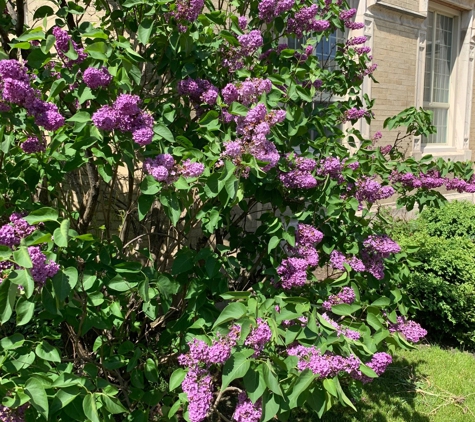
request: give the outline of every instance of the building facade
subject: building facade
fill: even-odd
[[[364,85],[364,92],[376,100],[374,109],[375,119],[370,128],[361,123],[361,129],[366,136],[371,136],[377,131],[382,131],[381,145],[393,143],[398,130],[387,131],[383,127],[384,120],[411,106],[422,107],[433,112],[437,134],[428,138],[416,137],[410,141],[408,153],[416,157],[428,154],[448,159],[466,161],[475,158],[472,153],[475,149],[474,67],[475,47],[474,0],[360,0],[353,3],[358,11],[357,20],[366,23],[363,32],[373,53],[373,61],[379,65],[374,75],[379,84],[369,80]]]

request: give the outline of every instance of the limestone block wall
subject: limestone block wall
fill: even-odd
[[[417,31],[414,27],[404,26],[399,22],[395,22],[378,17],[374,18],[373,46],[373,61],[379,65],[374,75],[378,83],[372,83],[372,95],[376,100],[374,109],[375,119],[371,126],[371,133],[378,131],[384,133],[380,145],[393,143],[397,134],[396,130],[390,131],[383,129],[384,120],[415,104],[416,63],[417,47]]]

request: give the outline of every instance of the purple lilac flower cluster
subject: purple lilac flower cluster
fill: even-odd
[[[20,146],[21,148],[24,152],[29,154],[34,153],[43,152],[45,151],[45,147],[44,143],[40,141],[37,137],[28,137]]]
[[[181,165],[177,165],[173,157],[169,154],[161,154],[153,158],[146,158],[144,162],[144,170],[158,181],[163,182],[168,185],[176,181],[179,177],[181,175],[186,178],[191,178],[198,177],[204,172],[204,165],[200,163],[194,162],[188,159],[182,162]]]
[[[263,44],[263,38],[260,30],[252,30],[247,34],[239,35],[238,37],[239,47],[229,47],[228,51],[224,53],[225,57],[223,61],[223,66],[228,68],[230,72],[234,72],[244,67],[244,59],[248,57],[252,57]]]
[[[388,366],[392,363],[392,357],[388,354],[384,352],[378,352],[373,355],[371,361],[365,364],[379,376],[383,374]],[[361,371],[357,371],[353,374],[353,378],[360,380],[364,383],[368,383],[373,381],[373,378],[371,378],[362,374]]]
[[[259,19],[260,19],[266,22],[270,22],[283,13],[291,9],[296,1],[292,0],[262,0],[259,4],[258,8],[259,12]]]
[[[297,230],[296,243],[294,248],[290,249],[289,253],[294,256],[283,260],[277,270],[281,280],[281,286],[285,289],[290,289],[294,287],[300,287],[306,284],[307,278],[307,271],[310,267],[318,265],[319,259],[318,253],[315,247],[316,244],[321,242],[323,238],[323,234],[315,228],[306,224],[299,223]]]
[[[322,305],[323,309],[327,311],[331,311],[332,307],[337,304],[352,304],[356,298],[354,290],[350,287],[343,287],[341,291],[338,294],[329,296],[328,300],[324,301]]]
[[[279,175],[279,178],[285,187],[291,189],[309,189],[314,187],[317,185],[317,181],[312,173],[317,165],[316,160],[295,156],[293,161],[291,156],[287,154],[287,160],[291,169],[290,171]]]
[[[345,372],[351,376],[359,371],[359,369],[361,362],[358,357],[352,354],[347,358],[342,357],[329,352],[322,354],[321,351],[314,346],[308,347],[300,345],[289,346],[287,350],[288,355],[298,357],[297,367],[300,372],[308,369],[320,378],[318,379],[332,378],[341,372]]]
[[[236,133],[240,138],[225,144],[225,149],[221,155],[232,158],[235,163],[239,164],[241,156],[245,151],[254,156],[256,159],[268,163],[262,167],[262,171],[267,171],[276,166],[280,156],[274,144],[265,137],[270,133],[271,127],[285,120],[286,114],[285,110],[272,111],[268,113],[265,105],[259,102],[255,107],[248,112],[246,116],[237,116],[233,119],[236,121]]]
[[[288,348],[287,352],[289,356],[297,356],[299,359],[297,365],[298,370],[303,371],[307,369],[318,375],[320,379],[331,378],[341,372],[345,372],[351,377],[366,383],[371,382],[373,379],[363,375],[359,369],[361,362],[359,358],[352,354],[346,358],[327,352],[323,355],[321,351],[314,346],[308,347],[297,345]],[[384,373],[388,365],[392,362],[392,358],[389,354],[382,352],[378,352],[373,355],[371,361],[365,364],[370,368],[379,376]]]
[[[408,320],[400,316],[398,316],[396,324],[389,323],[389,329],[390,333],[397,332],[403,334],[406,339],[414,343],[418,342],[427,335],[427,331],[418,323],[414,321]]]
[[[3,422],[25,422],[25,415],[26,405],[24,405],[16,409],[12,409],[2,405],[0,405],[0,421]]]
[[[330,28],[330,24],[327,20],[316,19],[321,15],[321,11],[322,12],[316,4],[306,7],[301,8],[298,12],[296,12],[293,18],[289,18],[287,22],[287,33],[291,34],[295,34],[296,38],[302,38],[305,32],[321,32],[326,30]]]
[[[87,57],[87,55],[84,51],[84,49],[79,47],[76,42],[73,41],[67,32],[58,27],[53,27],[53,35],[55,36],[56,40],[55,46],[59,56],[64,62],[66,67],[71,68],[73,65],[82,63]],[[72,60],[65,55],[70,49],[71,44],[73,48],[77,55],[77,59]]]
[[[271,92],[272,84],[270,80],[257,78],[247,78],[246,81],[233,84],[229,83],[221,90],[221,94],[225,103],[229,105],[233,102],[238,102],[248,106],[258,101],[260,95]]]
[[[19,245],[22,239],[28,236],[35,231],[35,227],[28,224],[22,217],[19,213],[14,213],[9,217],[10,223],[0,227],[0,245],[4,245],[12,248]]]
[[[364,28],[364,23],[354,22],[351,20],[356,14],[357,10],[353,8],[348,10],[340,12],[340,19],[344,21],[345,27],[352,30],[356,30]]]
[[[354,270],[360,272],[364,271],[369,273],[379,280],[384,278],[384,259],[389,257],[391,254],[400,252],[400,246],[386,235],[370,235],[363,243],[364,247],[361,253],[361,259],[354,256],[348,258],[342,253],[336,250],[332,251],[330,255],[330,263],[333,268],[341,270],[345,269],[344,264],[346,263]]]
[[[359,332],[342,326],[332,319],[325,313],[324,312],[321,316],[330,324],[336,329],[338,335],[342,335],[347,338],[351,340],[359,340],[361,336]]]
[[[0,92],[4,111],[10,111],[10,103],[24,107],[30,116],[34,117],[36,125],[44,127],[46,130],[55,131],[64,125],[65,121],[64,117],[60,114],[56,105],[43,101],[39,98],[40,93],[33,88],[30,84],[30,80],[25,67],[16,60],[0,60]]]
[[[189,369],[182,383],[182,389],[187,394],[189,403],[188,406],[189,418],[191,422],[201,422],[206,418],[211,406],[213,399],[213,389],[212,378],[209,369],[210,365],[215,364],[222,364],[231,356],[231,350],[236,344],[240,336],[241,327],[235,324],[231,329],[230,333],[225,337],[219,336],[210,346],[203,341],[194,339],[188,344],[190,349],[188,353],[178,357],[179,364],[189,368]]]
[[[192,101],[195,108],[198,108],[200,104],[204,103],[210,105],[215,105],[218,97],[219,91],[214,85],[212,85],[209,81],[197,78],[196,80],[188,78],[183,80],[178,83],[178,91],[180,95],[187,95]]]
[[[319,166],[317,170],[317,175],[325,177],[328,176],[333,179],[338,181],[340,183],[344,182],[344,178],[342,172],[344,168],[344,162],[341,161],[339,157],[328,157],[320,161]]]
[[[364,177],[356,182],[356,191],[355,196],[359,203],[359,209],[362,209],[363,205],[365,201],[371,204],[379,200],[386,199],[390,197],[395,194],[395,189],[391,186],[383,186],[373,178],[368,177]]]
[[[245,345],[252,347],[255,351],[253,356],[256,357],[260,355],[266,344],[270,341],[272,337],[272,333],[268,324],[266,321],[260,318],[257,318],[257,326],[253,328],[251,332],[245,341]]]
[[[102,107],[92,115],[92,121],[97,128],[106,131],[117,129],[123,132],[131,132],[135,142],[141,146],[151,143],[154,135],[153,130],[154,121],[151,115],[138,108],[141,101],[137,95],[124,94],[120,94],[114,103],[112,107],[107,105]]]
[[[253,403],[247,396],[245,392],[240,392],[238,396],[238,402],[236,407],[232,418],[236,422],[259,422],[261,418],[262,414],[262,403],[260,399]]]
[[[361,253],[362,259],[365,265],[365,270],[374,276],[378,280],[384,278],[384,258],[388,258],[391,254],[400,252],[401,248],[397,243],[385,235],[371,235],[362,243],[365,247]]]
[[[421,173],[417,176],[410,172],[402,173],[395,171],[391,174],[390,179],[393,183],[400,183],[405,187],[411,189],[423,188],[432,189],[440,187],[445,185],[447,190],[456,190],[460,193],[466,192],[469,193],[475,193],[475,179],[473,178],[468,182],[458,178],[445,178],[441,176],[438,170],[430,170],[426,173]]]
[[[188,27],[181,22],[193,23],[196,20],[203,9],[204,5],[204,0],[176,0],[176,9],[170,13],[179,23],[178,27],[181,32],[186,32],[187,28]]]
[[[368,111],[364,109],[359,109],[354,107],[350,109],[345,111],[344,115],[343,122],[351,121],[353,122],[360,119],[370,114],[369,113]]]
[[[47,278],[51,278],[58,272],[60,267],[56,262],[52,261],[48,261],[45,255],[38,246],[32,246],[28,248],[28,252],[30,256],[33,266],[31,269],[31,274],[34,281],[40,285],[44,285]]]
[[[99,69],[93,67],[89,67],[84,71],[83,76],[83,80],[86,85],[91,89],[95,89],[108,86],[112,80],[112,76],[106,67]]]

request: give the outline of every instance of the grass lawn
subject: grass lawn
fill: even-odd
[[[365,422],[369,421],[382,422],[464,422],[475,421],[475,355],[453,349],[448,350],[435,346],[420,345],[417,350],[407,352],[401,351],[394,357],[394,361],[383,376],[364,387],[362,401],[356,404],[358,412],[350,411],[340,408],[324,416],[322,420],[326,422]],[[289,422],[310,422],[309,416],[301,414],[289,417]]]

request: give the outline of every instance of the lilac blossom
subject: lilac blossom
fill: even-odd
[[[182,166],[181,173],[185,178],[191,178],[198,177],[202,174],[204,170],[204,166],[202,163],[192,162],[191,160],[187,159],[180,165]]]
[[[30,153],[44,152],[45,150],[45,145],[36,137],[28,137],[20,146],[25,153],[32,154]]]
[[[266,22],[270,22],[278,16],[283,13],[291,9],[294,4],[294,0],[262,0],[259,4],[258,8],[259,12],[259,19]]]
[[[355,300],[356,296],[354,290],[350,287],[343,287],[341,291],[336,295],[330,295],[327,301],[323,302],[322,306],[326,311],[331,311],[332,306],[339,304],[352,304]]]
[[[400,316],[398,316],[396,324],[390,323],[389,326],[389,330],[391,333],[398,332],[402,334],[409,341],[415,343],[419,342],[421,339],[427,335],[427,331],[422,328],[420,324],[414,321],[408,320]]]
[[[27,406],[25,405],[19,407],[15,409],[9,408],[5,406],[1,405],[0,406],[0,421],[5,422],[25,422],[25,411]]]
[[[76,42],[71,39],[67,32],[58,27],[54,27],[52,32],[56,39],[55,46],[59,56],[65,63],[66,67],[71,68],[73,65],[82,63],[87,57],[87,55],[84,51],[84,49],[79,47]],[[65,54],[70,50],[70,44],[76,53],[78,57],[76,59],[72,59],[68,58]]]
[[[245,392],[240,392],[238,396],[238,402],[232,417],[235,422],[259,422],[261,418],[262,414],[262,405],[261,400],[257,400],[255,404],[248,398]]]
[[[246,17],[244,16],[239,16],[238,21],[238,25],[240,29],[244,31],[247,27],[248,21]]]
[[[313,5],[306,7],[301,8],[298,12],[296,12],[293,18],[289,18],[287,22],[287,32],[295,34],[298,39],[302,37],[304,33],[309,32],[321,32],[326,30],[331,27],[329,21],[317,19],[317,14],[318,16],[320,10],[316,4]]]
[[[280,265],[277,269],[277,273],[279,274],[281,281],[282,288],[286,289],[290,289],[294,287],[301,287],[306,284],[307,278],[307,269],[309,265],[306,259],[300,258],[295,258],[291,257],[283,260]]]
[[[103,67],[100,69],[89,67],[84,71],[83,76],[83,81],[88,87],[92,89],[96,89],[101,87],[105,87],[109,85],[112,79],[112,74],[111,76],[107,68]]]
[[[302,371],[308,369],[316,375],[318,375],[318,379],[332,378],[342,372],[346,372],[347,374],[351,374],[358,370],[361,363],[359,359],[355,355],[351,355],[347,358],[342,357],[329,352],[322,354],[321,351],[314,346],[307,347],[300,345],[295,345],[288,348],[287,352],[289,356],[294,356],[298,357],[297,370]]]
[[[33,266],[30,271],[34,281],[40,285],[44,284],[47,278],[51,278],[58,272],[60,267],[56,262],[52,261],[48,261],[44,254],[38,246],[32,246],[28,248],[28,252],[30,256]]]
[[[260,318],[257,318],[257,327],[254,327],[251,332],[248,336],[245,341],[245,345],[252,347],[254,350],[254,356],[259,356],[262,351],[266,345],[272,338],[272,333],[268,324],[266,321]]]
[[[204,6],[204,0],[178,0],[176,3],[176,9],[172,13],[176,20],[180,22],[185,21],[191,23],[196,21]],[[181,32],[185,32],[187,28],[180,23],[179,28]]]

